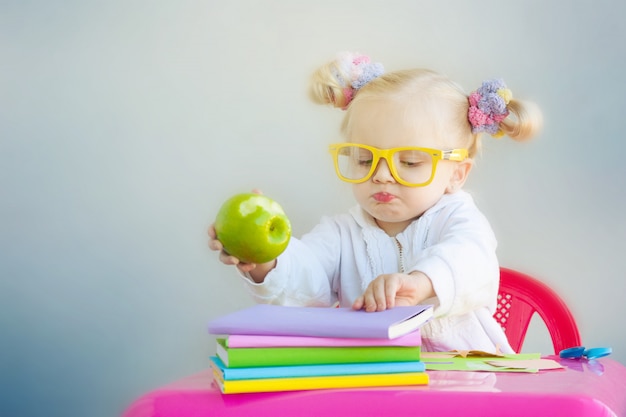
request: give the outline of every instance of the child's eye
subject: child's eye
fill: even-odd
[[[371,166],[373,160],[371,158],[369,159],[360,159],[358,160],[358,164],[362,166]]]
[[[395,154],[395,160],[397,168],[418,168],[426,166],[431,162],[431,156],[424,152],[416,150],[412,150],[406,151],[399,152]]]
[[[401,160],[400,163],[401,166],[408,167],[417,167],[423,164],[425,162],[423,161],[415,161]]]

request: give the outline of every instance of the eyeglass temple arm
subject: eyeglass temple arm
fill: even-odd
[[[442,152],[442,159],[446,160],[455,161],[462,161],[468,158],[468,150],[466,149],[454,149],[450,150],[446,150]]]

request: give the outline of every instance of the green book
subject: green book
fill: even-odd
[[[227,367],[234,368],[271,366],[327,364],[354,363],[392,362],[420,361],[421,346],[367,346],[333,347],[281,347],[247,348],[228,348],[224,338],[218,338],[216,350],[217,355]]]

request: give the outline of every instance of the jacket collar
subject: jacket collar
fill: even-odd
[[[404,234],[408,231],[420,220],[426,221],[431,217],[446,207],[452,204],[458,204],[459,202],[471,200],[472,198],[469,193],[461,190],[451,194],[444,194],[440,200],[432,207],[425,212],[420,217],[415,219],[400,235]],[[348,211],[361,228],[375,231],[371,229],[377,229],[381,232],[384,233],[376,223],[373,217],[359,206],[357,204]]]

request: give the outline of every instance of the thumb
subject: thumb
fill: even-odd
[[[361,294],[361,296],[357,297],[352,306],[353,309],[356,310],[360,310],[363,308],[364,304],[364,298]]]

